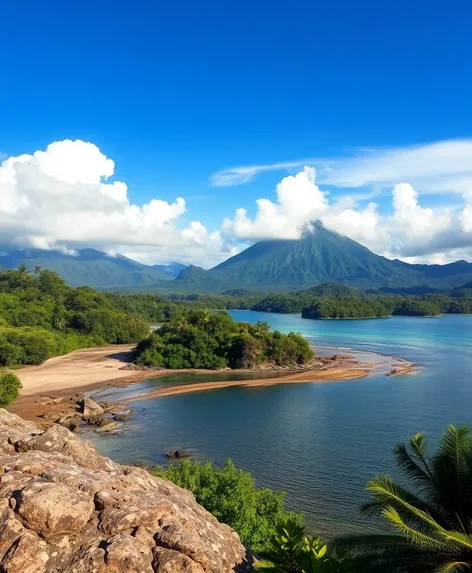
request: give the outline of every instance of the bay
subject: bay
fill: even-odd
[[[361,516],[359,506],[366,498],[364,491],[366,481],[377,473],[396,473],[392,450],[395,444],[420,430],[427,432],[433,447],[447,424],[472,423],[472,316],[445,316],[433,318],[394,317],[389,319],[319,321],[302,319],[299,315],[287,315],[247,311],[230,311],[234,319],[254,323],[263,320],[282,332],[298,331],[313,344],[376,352],[401,357],[421,365],[415,374],[403,377],[373,376],[358,380],[312,384],[298,384],[251,388],[231,388],[170,396],[133,402],[135,414],[120,436],[89,435],[101,452],[123,463],[168,463],[164,452],[179,448],[190,449],[195,459],[212,461],[221,465],[229,456],[240,467],[251,472],[259,485],[287,492],[287,505],[292,509],[304,511],[308,530],[327,537],[372,529],[376,526]],[[149,380],[127,388],[108,389],[101,398],[117,399],[167,385],[194,382],[193,377],[173,375],[170,379]],[[221,375],[215,374],[212,379],[221,379]]]

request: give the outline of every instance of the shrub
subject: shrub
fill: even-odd
[[[5,407],[15,400],[18,396],[20,390],[22,386],[20,380],[15,374],[11,373],[0,373],[0,407]]]
[[[157,468],[153,473],[195,493],[197,502],[207,509],[220,521],[232,527],[239,535],[243,544],[249,547],[256,552],[270,548],[270,539],[276,532],[278,527],[290,520],[300,525],[303,516],[284,510],[285,492],[275,492],[266,488],[256,488],[255,480],[250,473],[236,468],[232,461],[228,459],[223,468],[219,468],[208,462],[204,464],[189,460],[184,460],[178,464],[172,465],[168,468]]]

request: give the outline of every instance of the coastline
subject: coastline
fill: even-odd
[[[53,358],[38,366],[30,366],[16,371],[23,385],[20,397],[7,409],[26,419],[49,425],[64,412],[64,401],[58,398],[70,397],[111,386],[122,387],[151,378],[159,378],[180,373],[204,375],[212,375],[227,371],[201,370],[134,370],[127,367],[131,362],[134,345],[110,345],[102,347],[78,350],[62,356]],[[291,383],[320,383],[342,381],[365,378],[375,371],[385,375],[405,375],[414,370],[417,366],[401,358],[384,356],[375,353],[349,350],[349,356],[339,353],[341,349],[329,348],[337,358],[319,357],[318,365],[295,369],[279,369],[237,370],[242,374],[262,373],[265,377],[233,381],[212,381],[192,383],[164,388],[133,397],[122,399],[122,403],[185,393],[220,389],[228,387],[260,387]],[[326,352],[327,347],[312,346]]]

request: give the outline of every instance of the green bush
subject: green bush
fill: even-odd
[[[270,540],[270,548],[256,564],[256,570],[266,573],[354,573],[352,562],[347,555],[339,550],[335,553],[318,537],[305,535],[305,528],[295,521],[289,520],[286,524],[279,526],[276,533]],[[362,573],[359,568],[358,573]]]
[[[166,468],[158,468],[153,472],[156,476],[164,478],[194,493],[197,501],[220,521],[232,527],[239,535],[243,544],[258,552],[270,548],[270,538],[275,535],[278,527],[291,520],[300,525],[303,516],[284,510],[285,493],[257,488],[254,479],[250,473],[236,468],[230,459],[221,469],[208,462],[204,464],[189,460],[184,461]]]
[[[5,407],[14,401],[18,397],[19,391],[22,387],[21,383],[19,379],[15,374],[11,373],[0,373],[0,407]]]

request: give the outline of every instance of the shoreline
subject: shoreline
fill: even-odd
[[[230,387],[260,387],[291,383],[317,383],[343,381],[364,378],[375,372],[384,375],[405,375],[416,369],[415,365],[401,358],[386,356],[373,352],[339,349],[331,347],[312,346],[316,349],[333,352],[337,357],[318,356],[317,366],[293,369],[212,370],[194,369],[172,370],[134,370],[127,367],[131,362],[134,345],[128,344],[77,350],[68,354],[50,359],[41,365],[26,367],[16,372],[23,385],[20,397],[7,409],[25,419],[37,421],[43,426],[50,425],[65,413],[65,401],[56,399],[80,395],[85,392],[102,390],[108,387],[123,387],[152,378],[160,378],[175,374],[197,374],[201,376],[225,373],[254,374],[260,373],[262,377],[243,380],[207,381],[176,385],[164,388],[121,400],[122,403],[191,392],[215,390]]]

